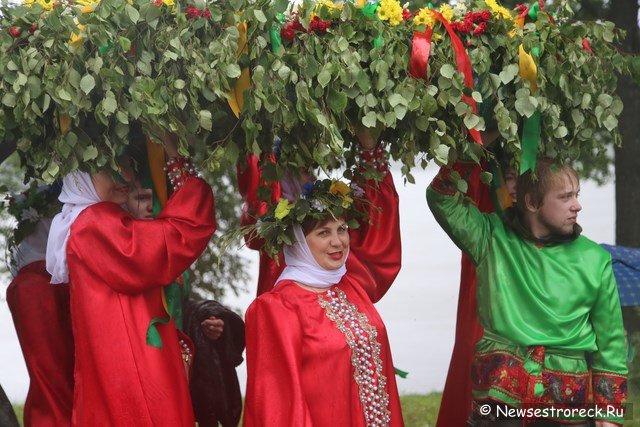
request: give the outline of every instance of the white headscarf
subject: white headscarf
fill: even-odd
[[[101,201],[97,194],[89,174],[85,172],[77,171],[68,174],[64,177],[62,189],[59,199],[63,204],[62,211],[54,217],[48,239],[46,255],[46,270],[52,275],[51,284],[67,283],[69,279],[69,272],[67,263],[66,248],[71,226],[80,213],[88,207]]]
[[[41,218],[36,225],[34,231],[22,240],[13,253],[13,258],[14,262],[11,266],[11,271],[14,277],[22,268],[34,262],[44,260],[46,255],[47,240],[52,221],[52,218]]]
[[[297,241],[292,245],[288,245],[284,247],[284,257],[286,266],[276,282],[277,283],[283,280],[291,280],[316,288],[328,288],[337,283],[342,279],[347,270],[344,264],[338,269],[334,270],[328,270],[320,266],[314,258],[308,245],[303,231],[300,225],[296,224],[294,227],[294,234]],[[350,251],[347,249],[347,257]]]

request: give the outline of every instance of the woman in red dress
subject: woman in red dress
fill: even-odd
[[[70,280],[72,329],[75,343],[74,392],[72,424],[83,426],[194,426],[194,421],[187,381],[181,359],[175,325],[171,322],[156,326],[163,345],[161,349],[147,344],[146,332],[152,318],[165,318],[161,288],[174,280],[201,254],[215,229],[213,197],[210,186],[197,177],[188,159],[178,157],[174,139],[167,138],[168,169],[175,191],[156,220],[135,220],[120,205],[126,203],[129,185],[116,183],[109,173],[104,171],[89,177],[87,173],[77,172],[65,176],[60,200],[65,203],[61,214],[55,218],[51,229],[47,251],[47,268],[52,275],[52,283]]]
[[[401,268],[401,251],[397,193],[385,162],[380,161],[385,152],[372,141],[363,141],[362,159],[379,163],[379,168],[385,175],[381,183],[365,182],[365,196],[369,210],[369,221],[350,233],[343,218],[334,219],[328,212],[324,220],[294,224],[295,244],[283,247],[286,267],[274,288],[258,297],[246,312],[247,361],[248,379],[244,420],[244,426],[401,426],[403,422],[388,339],[384,325],[373,304],[386,293]]]

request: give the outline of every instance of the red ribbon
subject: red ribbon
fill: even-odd
[[[471,63],[463,43],[453,29],[448,20],[444,18],[442,14],[434,10],[430,10],[434,17],[442,23],[450,36],[455,56],[458,71],[462,72],[464,76],[465,85],[474,90],[474,83]],[[428,29],[424,33],[414,32],[412,51],[412,56],[410,62],[410,74],[417,78],[427,78],[427,64],[430,52],[432,30]],[[477,114],[477,105],[474,99],[469,96],[463,95],[462,100],[472,107],[473,114]],[[474,129],[468,129],[471,136],[476,143],[483,145],[481,138],[480,132]]]
[[[432,29],[428,27],[425,32],[414,32],[409,69],[410,75],[418,79],[427,79],[427,66],[430,54],[432,35]]]

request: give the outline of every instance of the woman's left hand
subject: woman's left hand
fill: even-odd
[[[215,317],[216,316],[212,316],[204,320],[201,324],[202,329],[203,333],[208,339],[212,340],[216,340],[222,335],[224,326],[224,321]]]

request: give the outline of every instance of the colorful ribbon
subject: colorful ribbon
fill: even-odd
[[[463,73],[465,85],[472,90],[474,89],[474,83],[472,66],[465,47],[463,43],[453,29],[448,20],[440,13],[432,9],[430,11],[435,18],[442,23],[450,37],[458,70]],[[417,48],[412,47],[412,56],[410,60],[410,72],[414,77],[421,78],[427,78],[427,69],[426,65],[429,59],[431,39],[431,34],[428,29],[425,33],[414,32],[414,37],[413,42],[418,44]],[[473,114],[477,114],[477,106],[476,102],[471,96],[463,95],[462,100],[466,103],[471,106]],[[483,145],[480,132],[475,129],[468,129],[471,136],[476,143]],[[414,52],[418,55],[414,58]]]
[[[251,84],[249,69],[248,67],[244,67],[241,72],[241,74],[237,81],[233,90],[230,90],[227,94],[227,101],[235,116],[238,118],[244,102],[244,91],[250,88]],[[238,56],[248,53],[247,32],[247,26],[246,22],[242,22],[237,27],[239,32],[238,47]]]

